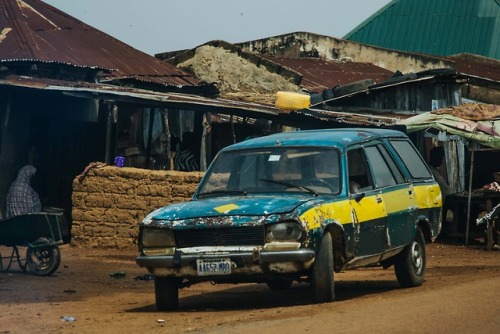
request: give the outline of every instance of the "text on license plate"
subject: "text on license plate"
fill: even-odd
[[[212,260],[197,259],[197,270],[198,276],[211,275],[227,275],[231,274],[231,263],[230,259],[218,259]]]

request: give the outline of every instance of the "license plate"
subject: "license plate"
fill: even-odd
[[[215,275],[227,275],[231,274],[231,263],[230,259],[217,259],[213,260],[197,259],[197,270],[198,276]]]

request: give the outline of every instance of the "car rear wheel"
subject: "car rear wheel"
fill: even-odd
[[[162,311],[166,311],[173,310],[177,309],[178,305],[178,280],[174,278],[155,277],[155,292],[156,306],[157,310]]]
[[[423,282],[426,270],[426,259],[425,240],[422,232],[420,228],[417,228],[415,237],[412,243],[406,246],[402,253],[398,255],[398,258],[395,263],[395,271],[398,282],[403,287],[413,287],[420,286]]]
[[[330,233],[325,233],[323,238],[312,269],[311,280],[311,284],[314,300],[317,303],[330,302],[335,299],[334,284],[334,272],[333,253],[332,238]]]

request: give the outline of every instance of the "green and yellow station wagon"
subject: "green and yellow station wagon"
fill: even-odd
[[[200,282],[231,283],[250,282],[265,283],[272,289],[288,289],[294,281],[310,283],[312,300],[316,302],[329,302],[335,299],[334,274],[350,268],[379,265],[384,268],[394,266],[397,280],[403,288],[422,285],[426,269],[425,243],[433,241],[440,231],[441,192],[424,160],[404,133],[386,129],[330,129],[280,133],[241,142],[221,150],[208,169],[191,201],[171,205],[151,212],[140,224],[138,265],[147,268],[155,277],[156,306],[160,311],[178,308],[178,289]]]

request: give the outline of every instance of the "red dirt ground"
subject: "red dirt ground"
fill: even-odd
[[[420,288],[404,289],[399,287],[392,269],[368,268],[336,274],[337,302],[322,304],[310,304],[308,284],[295,284],[288,291],[274,292],[262,284],[216,285],[205,283],[180,290],[179,310],[175,312],[157,312],[154,305],[153,281],[134,279],[147,273],[144,269],[137,267],[134,261],[136,254],[134,250],[113,250],[81,249],[66,245],[61,247],[62,262],[57,272],[48,278],[21,273],[15,265],[9,273],[0,273],[0,333],[131,333],[135,332],[154,333],[317,333],[325,332],[346,333],[494,333],[500,329],[500,251],[486,251],[484,247],[437,243],[427,246],[428,258],[426,281]],[[113,278],[109,274],[125,271],[125,278]],[[8,249],[0,246],[1,255],[6,256]]]

